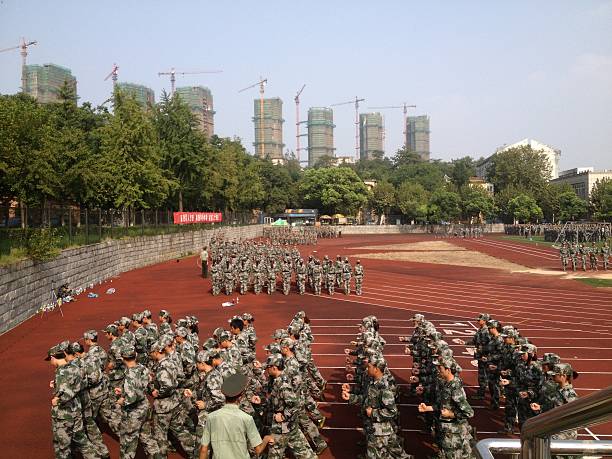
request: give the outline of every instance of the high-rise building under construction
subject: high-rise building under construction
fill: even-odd
[[[25,86],[23,89],[25,93],[35,98],[38,102],[43,103],[58,102],[60,90],[66,83],[76,97],[77,91],[77,80],[72,74],[70,69],[50,63],[41,65],[27,65],[23,67]]]
[[[262,158],[268,158],[272,160],[281,160],[284,158],[283,153],[284,146],[282,136],[282,127],[284,120],[282,117],[282,100],[279,98],[254,99],[254,115],[253,119],[254,125],[254,140],[255,154]]]
[[[430,157],[430,118],[426,115],[419,116],[411,116],[407,117],[406,126],[406,142],[407,150],[417,153],[423,161],[429,161]]]
[[[153,90],[143,85],[136,84],[132,83],[122,82],[117,83],[117,88],[123,92],[136,100],[142,107],[147,108],[153,106],[155,103],[155,94]]]
[[[209,138],[214,134],[214,120],[213,99],[212,94],[209,88],[201,86],[189,86],[187,87],[181,87],[177,88],[175,94],[179,95],[183,101],[187,104],[194,115],[196,116],[200,130]]]
[[[384,123],[383,116],[377,112],[375,113],[364,113],[359,115],[360,150],[360,160],[364,160],[373,159],[378,157],[381,158],[384,154]]]
[[[331,108],[319,107],[314,107],[309,109],[308,114],[307,128],[308,132],[308,166],[312,168],[320,158],[326,156],[334,157],[334,145],[333,130],[335,126],[333,123],[333,112]]]

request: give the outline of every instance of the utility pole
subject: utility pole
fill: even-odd
[[[331,107],[345,105],[350,104],[354,104],[355,108],[355,150],[356,160],[360,159],[359,158],[359,149],[360,145],[359,140],[359,103],[365,101],[365,99],[360,99],[355,95],[355,99],[350,101],[340,103],[331,105]]]
[[[299,98],[301,94],[305,87],[305,83],[298,92],[294,98],[296,106],[296,150],[298,161],[300,160],[300,150],[301,152],[300,143],[300,113],[299,108],[300,100]]]

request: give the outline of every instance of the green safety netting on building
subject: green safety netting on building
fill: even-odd
[[[270,225],[275,226],[288,226],[288,222],[285,220],[279,218],[274,222]]]

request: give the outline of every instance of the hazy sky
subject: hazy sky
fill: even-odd
[[[112,88],[111,81],[103,81],[115,61],[120,66],[119,80],[152,86],[157,98],[163,89],[169,90],[169,79],[156,74],[173,66],[178,70],[222,69],[224,73],[177,77],[177,85],[205,85],[212,89],[216,113],[214,130],[221,136],[240,136],[249,151],[253,151],[253,98],[258,97],[257,89],[238,94],[238,90],[258,81],[260,74],[269,79],[265,95],[283,98],[285,148],[295,150],[295,93],[306,82],[301,101],[302,120],[311,106],[325,106],[358,97],[366,99],[362,111],[368,106],[416,104],[412,114],[430,115],[432,158],[449,159],[467,155],[478,157],[492,153],[496,147],[530,137],[561,149],[561,170],[584,165],[612,169],[612,0],[412,1],[313,0],[305,1],[180,1],[70,1],[0,0],[0,49],[18,44],[21,36],[39,41],[28,56],[28,63],[55,63],[71,68],[78,81],[79,100],[98,104],[107,99]],[[334,109],[336,154],[354,154],[354,109],[349,105]],[[15,93],[20,85],[20,56],[18,50],[0,54],[0,93]],[[384,111],[386,128],[386,155],[391,155],[403,144],[401,110]]]

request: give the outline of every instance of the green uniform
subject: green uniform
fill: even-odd
[[[214,452],[214,456],[221,459],[225,458],[238,459],[249,459],[249,447],[253,448],[263,442],[258,432],[252,417],[241,411],[237,405],[233,404],[225,404],[221,409],[209,414],[208,419],[201,438],[201,445],[211,445]]]

